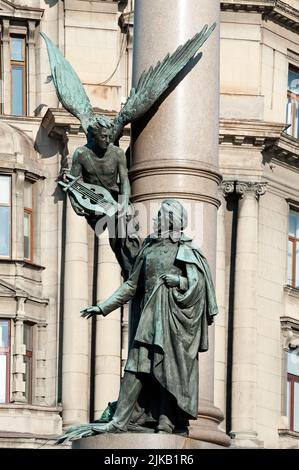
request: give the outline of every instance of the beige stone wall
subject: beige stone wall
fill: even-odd
[[[254,385],[254,403],[242,402],[248,391],[245,385],[233,389],[233,411],[237,403],[243,403],[242,415],[246,416],[247,407],[248,424],[238,436],[238,429],[233,429],[236,433],[236,445],[274,447],[298,446],[298,436],[280,438],[278,429],[287,428],[284,405],[286,381],[286,370],[284,366],[284,344],[282,338],[281,317],[286,316],[298,321],[298,296],[291,290],[285,288],[287,281],[288,199],[299,201],[298,176],[295,159],[281,162],[282,154],[263,150],[274,145],[280,146],[279,135],[284,129],[289,64],[298,65],[296,59],[298,52],[298,34],[280,21],[272,22],[270,17],[262,19],[261,12],[255,11],[249,12],[239,6],[235,12],[223,9],[221,19],[221,81],[220,114],[223,121],[223,129],[220,133],[220,165],[225,181],[258,181],[267,182],[266,193],[258,199],[257,268],[248,285],[235,284],[242,290],[235,293],[235,309],[241,308],[245,312],[249,302],[248,291],[254,286],[256,299],[256,320],[254,326],[257,336],[242,347],[239,342],[241,337],[236,328],[234,335],[234,349],[241,357],[251,345],[249,363],[254,364],[250,379],[243,365],[244,380]],[[221,403],[225,390],[222,382],[221,357],[216,348],[216,396]],[[250,252],[245,244],[246,240],[237,241],[237,250],[243,250],[244,270],[252,262]],[[231,240],[231,214],[228,209],[225,214],[227,239]],[[226,242],[226,277],[230,277],[229,264],[231,260],[230,245]],[[244,315],[242,326],[248,329],[244,338],[249,340],[252,326]],[[216,325],[216,337],[221,335],[222,326],[220,319]],[[233,377],[235,377],[237,364],[239,369],[238,357],[234,356]],[[223,240],[218,241],[218,256],[222,256]],[[298,10],[299,1],[284,2]],[[218,297],[223,300],[222,288],[217,285]],[[272,133],[274,122],[277,126],[276,139]],[[228,308],[228,281],[226,287],[226,308]],[[298,141],[293,143],[293,151],[297,153]],[[220,213],[217,222],[222,222]],[[255,131],[250,130],[254,122]],[[239,211],[243,203],[239,201]]]
[[[242,294],[246,299],[247,288],[256,293],[254,355],[253,374],[248,380],[254,391],[253,411],[248,411],[251,428],[251,443],[268,447],[289,447],[299,440],[287,436],[282,443],[278,430],[284,420],[283,391],[286,377],[283,365],[283,351],[280,316],[287,316],[299,321],[299,297],[284,288],[287,280],[287,240],[288,198],[299,201],[298,172],[295,165],[281,162],[281,153],[271,166],[263,161],[263,148],[274,145],[283,129],[285,116],[288,64],[299,65],[298,34],[284,25],[262,18],[261,12],[241,10],[221,12],[221,36],[220,113],[222,122],[220,132],[220,166],[225,181],[268,182],[267,189],[255,205],[257,221],[257,242],[255,247],[257,266],[248,286],[244,283],[238,297],[238,309],[242,313]],[[45,315],[46,333],[43,353],[39,357],[39,368],[46,364],[44,403],[31,406],[0,406],[0,439],[3,446],[34,446],[41,435],[60,434],[63,423],[59,417],[58,388],[58,356],[59,314],[61,306],[61,273],[63,202],[55,191],[65,149],[56,131],[49,135],[41,123],[48,109],[59,107],[53,84],[47,79],[50,74],[46,47],[37,34],[34,51],[36,63],[35,75],[36,81],[30,96],[30,117],[24,118],[1,116],[0,120],[22,130],[34,143],[39,152],[39,162],[43,178],[38,182],[39,222],[40,231],[37,235],[35,261],[46,269],[39,272],[28,267],[18,270],[1,261],[0,278],[13,283],[22,279],[23,286],[33,294],[47,300],[44,307],[31,307]],[[132,54],[132,2],[126,7],[124,20],[129,32],[128,37],[121,33],[118,23],[120,12],[116,2],[67,0],[52,5],[40,0],[27,0],[26,5],[45,9],[43,17],[36,29],[43,31],[59,46],[78,73],[94,106],[109,110],[118,110],[130,90]],[[226,194],[221,194],[222,206],[218,213],[218,233],[216,286],[220,312],[215,327],[215,404],[225,411],[227,367],[227,331],[230,264],[231,259],[230,244],[232,215],[225,201]],[[97,345],[97,388],[101,374],[112,378],[114,399],[120,382],[115,371],[124,362],[126,351],[125,339],[127,333],[124,327],[122,336],[111,354],[113,360]],[[81,420],[89,415],[89,370],[91,330],[90,324],[85,330],[84,345],[86,349],[84,380],[84,402],[77,414]],[[87,300],[92,301],[93,236],[89,230],[86,236],[88,245],[83,252],[90,268],[85,275]],[[16,309],[16,299],[0,298],[0,315],[11,315]],[[69,151],[84,142],[84,137],[74,125],[69,134]],[[32,434],[26,437],[3,437],[3,433],[15,431]],[[14,159],[6,156],[0,159],[0,168],[8,168]],[[114,335],[120,335],[120,321],[113,315]],[[14,249],[16,253],[21,251],[21,237],[14,239]],[[95,403],[97,412],[102,410],[107,396]],[[36,165],[28,155],[21,155],[22,163]],[[111,253],[105,261],[114,271],[114,259]],[[299,10],[299,0],[288,0],[287,4]],[[76,272],[72,283],[79,285],[82,273]],[[243,397],[236,393],[232,400],[242,400],[248,391],[243,388]],[[238,246],[243,257],[248,255],[247,246]],[[242,353],[242,342],[237,337],[235,344]],[[98,321],[98,338],[105,333]],[[127,135],[121,143],[125,149],[129,142]],[[80,331],[80,323],[76,317],[76,329]],[[11,138],[7,137],[6,146],[11,145]],[[120,281],[117,272],[115,286]],[[29,314],[29,302],[24,313]],[[77,372],[82,373],[82,362]]]
[[[43,31],[57,44],[75,68],[89,95],[93,106],[111,110],[119,110],[122,96],[126,96],[127,85],[122,73],[126,68],[127,48],[118,24],[119,13],[117,2],[98,2],[72,1],[58,2],[54,5],[37,0],[27,1],[25,5],[44,9],[42,20],[36,27],[35,57],[36,61],[35,87],[36,117],[30,107],[31,117],[20,117],[2,116],[1,120],[18,128],[32,140],[32,155],[36,155],[33,144],[39,152],[38,158],[44,179],[38,183],[38,230],[34,261],[45,268],[39,278],[35,270],[27,268],[23,285],[34,295],[47,299],[47,304],[45,309],[46,333],[43,346],[43,353],[39,351],[40,346],[36,345],[37,368],[46,365],[44,381],[46,390],[44,402],[38,405],[34,401],[31,407],[19,405],[17,411],[9,405],[0,406],[0,435],[1,443],[4,447],[17,446],[39,446],[35,438],[41,439],[41,445],[45,445],[45,436],[58,436],[62,431],[63,423],[59,415],[61,409],[58,402],[59,379],[58,374],[59,349],[58,340],[59,336],[61,303],[63,219],[63,202],[61,196],[57,191],[57,177],[61,168],[61,162],[65,157],[65,146],[57,134],[48,135],[47,130],[40,124],[48,108],[57,108],[59,104],[53,85],[49,80],[50,72],[47,53],[44,43],[38,34],[39,30]],[[68,402],[66,423],[79,418],[79,422],[87,422],[89,410],[90,332],[91,325],[79,317],[79,307],[72,312],[78,333],[82,342],[82,331],[86,329],[84,349],[86,357],[67,364],[66,372],[70,366],[81,382],[81,386],[76,387],[78,398],[71,397],[72,402]],[[86,290],[88,296],[80,307],[92,301],[93,236],[89,232],[88,242],[89,248],[87,252],[89,267]],[[0,268],[0,279],[15,281],[15,273],[8,264],[1,261]],[[78,287],[82,281],[82,270],[72,269],[73,278],[69,286],[70,292],[79,291]],[[68,146],[68,152],[72,153],[75,147],[86,143],[83,134],[73,137]],[[0,315],[10,315],[13,311],[15,300],[8,304],[1,298]],[[36,371],[34,388],[40,383],[40,370]],[[83,362],[85,378],[81,380]],[[84,404],[75,400],[84,398]],[[65,388],[68,380],[74,380],[65,377]],[[78,411],[72,411],[78,404]],[[7,136],[7,146],[11,136]],[[10,165],[6,162],[1,167]]]

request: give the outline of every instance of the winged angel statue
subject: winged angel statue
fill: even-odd
[[[141,118],[159,99],[168,88],[171,83],[195,55],[199,49],[209,37],[216,25],[210,27],[206,26],[197,34],[183,45],[179,46],[173,54],[167,54],[165,58],[141,74],[137,87],[132,89],[126,103],[114,119],[95,113],[82,84],[76,72],[60,51],[45,34],[41,33],[47,46],[52,77],[58,98],[65,109],[80,120],[84,132],[87,138],[87,143],[74,152],[71,169],[59,183],[69,195],[73,208],[78,215],[85,216],[91,227],[96,231],[98,222],[102,230],[106,228],[103,218],[114,219],[113,234],[109,234],[110,244],[122,269],[123,277],[127,277],[139,247],[138,237],[128,234],[119,236],[119,228],[120,214],[125,215],[125,221],[130,220],[129,213],[130,186],[128,175],[127,163],[124,151],[117,145],[122,134],[124,126]],[[108,223],[108,231],[112,225]]]

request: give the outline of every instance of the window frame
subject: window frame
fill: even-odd
[[[296,270],[297,266],[296,257],[296,250],[297,242],[299,247],[299,237],[294,236],[290,235],[290,215],[291,211],[296,213],[299,219],[299,206],[296,205],[290,201],[287,202],[289,202],[288,211],[288,243],[291,242],[292,244],[292,276],[291,283],[289,283],[289,270],[287,273],[287,285],[294,289],[299,289],[299,277],[298,280],[298,287],[296,287]]]
[[[9,181],[9,204],[0,203],[1,208],[2,207],[9,207],[9,238],[8,236],[9,246],[8,255],[1,255],[0,253],[0,260],[6,260],[11,259],[12,253],[12,201],[12,176],[11,174],[3,173],[0,172],[0,177],[8,177]]]
[[[289,103],[289,100],[291,100],[291,120],[292,120],[291,124],[287,122],[291,126],[287,129],[287,133],[296,139],[299,139],[299,94],[297,94],[293,92],[289,89],[289,84],[288,82],[287,99],[287,107]],[[288,75],[290,71],[292,71],[298,74],[298,80],[299,78],[299,69],[290,63],[289,62],[288,71]],[[298,121],[297,130],[295,125],[296,124],[296,120],[297,108],[298,110]]]
[[[29,208],[25,206],[25,201],[24,204],[24,209],[23,226],[25,229],[25,214],[29,215],[30,220],[29,227],[29,242],[30,244],[29,257],[25,257],[25,241],[24,244],[24,260],[27,262],[32,263],[33,261],[34,245],[34,214],[35,204],[34,189],[35,191],[34,181],[28,178],[25,178],[24,183],[24,201],[25,199],[26,181],[30,183],[31,184],[32,198],[32,208]],[[24,235],[24,240],[25,238],[25,233]]]
[[[26,387],[25,390],[25,397],[27,401],[28,404],[32,404],[32,399],[33,393],[32,395],[33,387],[33,361],[34,339],[34,323],[33,323],[29,321],[24,321],[23,328],[25,329],[26,325],[30,327],[31,345],[31,350],[27,348],[27,347],[24,340],[24,343],[26,348],[24,358],[24,364],[25,364],[27,368],[29,363],[28,385],[28,398],[26,395]],[[26,360],[25,362],[25,358],[28,358],[28,363]],[[24,374],[25,376],[25,384],[26,382],[26,374]]]
[[[19,34],[12,32],[10,35],[10,65],[11,97],[10,96],[11,104],[11,116],[27,116],[28,109],[27,100],[27,87],[28,89],[27,80],[27,53],[26,34]],[[23,88],[22,92],[23,94],[23,114],[13,114],[13,83],[12,72],[14,66],[22,68]],[[23,57],[23,61],[12,59],[12,38],[17,38],[22,39],[23,45],[22,44]]]
[[[8,404],[10,401],[10,379],[11,359],[11,320],[6,318],[0,318],[0,321],[7,321],[8,325],[8,347],[6,348],[1,348],[0,346],[0,355],[5,355],[6,357],[6,397],[4,403],[0,403],[0,406],[4,404]]]

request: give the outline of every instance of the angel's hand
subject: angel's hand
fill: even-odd
[[[72,195],[68,195],[70,196],[71,204],[73,208],[73,209],[77,215],[82,216],[87,216],[88,214],[84,209],[75,199]]]
[[[86,213],[84,209],[79,206],[73,206],[73,208],[77,215],[82,216],[88,215],[88,214],[87,211]]]
[[[80,310],[81,316],[81,317],[89,319],[95,315],[103,315],[103,312],[99,306],[89,306]]]

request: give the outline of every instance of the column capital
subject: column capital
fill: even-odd
[[[257,200],[261,196],[265,194],[267,185],[268,183],[264,182],[238,181],[236,183],[236,192],[240,197],[242,200],[245,196],[250,195],[250,194],[255,196]]]
[[[227,180],[229,181],[222,181],[222,182],[219,187],[219,189],[223,197],[227,197],[235,191],[235,181],[231,180]]]

